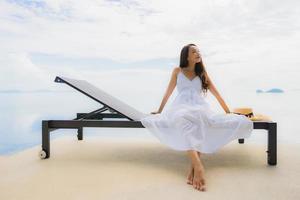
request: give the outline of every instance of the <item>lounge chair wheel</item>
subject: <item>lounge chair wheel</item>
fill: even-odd
[[[47,158],[47,154],[46,151],[42,150],[39,152],[39,156],[42,160],[43,159]]]

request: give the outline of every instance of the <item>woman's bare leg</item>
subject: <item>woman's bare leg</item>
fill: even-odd
[[[192,185],[193,183],[194,169],[192,164],[191,164],[187,178],[187,184],[188,184]]]
[[[204,191],[206,190],[205,186],[204,171],[204,167],[201,161],[200,156],[201,158],[201,153],[193,150],[188,150],[187,152],[189,156],[191,159],[192,166],[191,167],[191,172],[188,177],[188,183],[192,183],[194,188],[200,190],[200,191]],[[189,177],[193,177],[192,179]]]
[[[187,178],[187,184],[193,185],[191,184],[193,184],[194,170],[194,169],[192,162],[190,168]],[[199,152],[197,152],[200,159],[200,157],[201,153]]]

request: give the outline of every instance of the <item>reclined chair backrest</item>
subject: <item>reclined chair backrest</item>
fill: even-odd
[[[102,104],[119,113],[124,115],[130,119],[133,120],[138,121],[142,118],[151,114],[146,114],[141,112],[129,105],[116,98],[104,91],[84,80],[78,80],[59,76],[61,77],[56,77],[55,82],[64,83],[65,83],[84,94],[98,102]]]

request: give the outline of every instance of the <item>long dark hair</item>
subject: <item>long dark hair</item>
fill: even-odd
[[[200,78],[202,82],[202,89],[204,93],[208,93],[207,92],[209,86],[207,73],[204,66],[202,58],[201,57],[201,62],[196,63],[195,66],[195,74],[200,77]],[[180,68],[184,68],[188,67],[188,55],[190,46],[197,46],[194,44],[189,44],[187,45],[186,45],[182,48],[180,56]]]

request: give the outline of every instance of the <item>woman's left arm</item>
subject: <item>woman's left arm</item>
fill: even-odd
[[[230,113],[230,110],[221,96],[213,83],[208,75],[207,74],[208,80],[208,86],[209,84],[208,88],[209,90],[216,98],[226,113]]]

